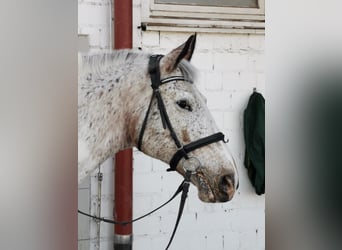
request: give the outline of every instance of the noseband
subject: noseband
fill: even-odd
[[[182,76],[173,76],[161,79],[160,76],[160,68],[159,64],[162,57],[162,55],[151,55],[149,61],[148,69],[151,79],[151,86],[153,90],[152,96],[140,131],[138,142],[138,149],[141,151],[142,142],[152,104],[154,98],[156,98],[162,122],[163,128],[169,130],[172,138],[176,145],[177,149],[176,153],[174,154],[169,163],[170,167],[167,171],[175,171],[177,166],[179,162],[182,158],[189,159],[188,153],[197,149],[208,145],[217,142],[221,141],[226,142],[224,139],[224,134],[220,132],[211,135],[200,139],[185,145],[182,144],[178,138],[172,126],[168,115],[161,95],[159,90],[159,86],[166,83],[179,80],[188,82],[192,84],[192,81]]]

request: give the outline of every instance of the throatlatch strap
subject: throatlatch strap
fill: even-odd
[[[175,171],[177,166],[179,162],[183,157],[187,157],[187,153],[188,153],[197,149],[216,142],[222,141],[226,143],[227,141],[224,140],[224,134],[220,132],[214,134],[200,139],[183,146],[183,147],[178,150],[172,158],[170,162],[170,168],[166,170],[169,171]]]

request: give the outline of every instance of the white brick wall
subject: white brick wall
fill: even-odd
[[[78,33],[90,36],[89,37],[89,46],[92,51],[96,51],[106,49],[111,49],[111,44],[112,34],[111,30],[112,28],[112,23],[111,19],[112,15],[112,0],[78,0]]]
[[[240,179],[240,188],[232,201],[224,204],[206,204],[198,201],[196,188],[191,186],[188,201],[186,205],[183,217],[171,248],[180,250],[185,249],[207,250],[238,249],[254,250],[265,249],[265,204],[264,196],[257,196],[250,183],[243,163],[244,155],[244,144],[242,130],[242,116],[249,97],[255,86],[259,92],[265,94],[264,55],[264,35],[234,34],[216,34],[198,33],[196,50],[191,62],[200,70],[198,88],[207,98],[207,103],[218,126],[230,139],[229,146],[238,164]],[[150,158],[135,150],[134,157],[134,217],[141,215],[167,200],[175,191],[182,179],[178,174],[165,172],[167,166],[159,161]],[[99,50],[111,48],[110,20],[111,0],[88,0],[79,2],[79,33],[88,34],[91,50]],[[178,199],[157,213],[134,225],[134,250],[159,250],[165,248],[173,228],[178,209]],[[134,0],[133,41],[134,47],[140,47],[145,51],[164,54],[185,41],[191,33],[156,32],[152,31],[144,32],[135,27],[140,26],[141,7],[140,0]],[[111,162],[101,168],[105,172],[103,190],[104,194],[102,198],[103,215],[108,215],[112,212],[113,188],[113,170]],[[112,249],[111,238],[112,226],[103,226],[101,249]],[[97,185],[96,178],[92,177],[90,184],[90,207],[94,206]],[[94,227],[90,231],[90,248],[95,250],[94,235]],[[79,249],[90,249],[84,240],[79,243]]]

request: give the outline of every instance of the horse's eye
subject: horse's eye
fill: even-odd
[[[178,106],[183,109],[185,109],[189,111],[192,111],[192,107],[191,106],[187,101],[188,100],[180,100],[178,101],[177,102]]]

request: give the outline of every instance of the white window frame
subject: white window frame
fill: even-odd
[[[170,31],[182,31],[187,32],[191,31],[223,33],[264,33],[265,25],[265,0],[258,0],[258,8],[219,7],[209,6],[204,6],[172,4],[161,4],[155,3],[155,0],[142,0],[142,27],[147,30]]]

